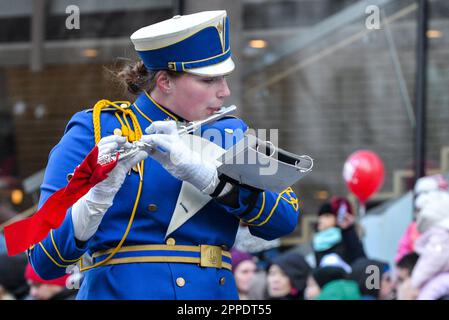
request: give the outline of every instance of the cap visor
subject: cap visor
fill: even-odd
[[[206,67],[191,69],[186,69],[185,72],[201,76],[220,76],[229,74],[234,70],[235,66],[235,65],[231,57],[230,57],[224,61],[214,65],[211,65]]]

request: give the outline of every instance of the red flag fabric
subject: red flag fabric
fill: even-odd
[[[88,192],[93,186],[107,178],[108,174],[116,165],[118,160],[118,155],[115,161],[102,165],[98,164],[98,148],[96,145],[82,162],[75,170],[73,175],[66,187],[60,189],[50,196],[38,211],[32,216],[26,219],[11,224],[5,227],[4,232],[8,255],[12,256],[22,252],[29,248],[30,246],[43,240],[51,229],[56,229],[61,225],[65,217],[67,211],[74,203]]]

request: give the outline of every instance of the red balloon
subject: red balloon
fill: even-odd
[[[384,181],[384,166],[382,161],[376,153],[368,150],[360,150],[351,154],[345,162],[343,170],[343,177],[348,187],[351,191],[359,200],[363,204],[376,192],[380,189]]]

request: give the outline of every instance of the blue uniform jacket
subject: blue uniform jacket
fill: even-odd
[[[86,252],[90,255],[102,250],[111,251],[123,240],[122,247],[154,244],[184,246],[215,245],[224,248],[232,248],[240,220],[248,223],[250,232],[254,235],[269,240],[291,233],[296,226],[299,212],[297,199],[290,187],[280,194],[266,191],[258,194],[255,204],[248,208],[252,191],[241,187],[238,194],[238,205],[231,206],[212,199],[190,219],[177,229],[166,240],[165,235],[183,182],[171,176],[156,160],[149,158],[144,161],[144,177],[137,204],[136,197],[139,191],[139,174],[132,171],[115,197],[113,205],[106,213],[95,235],[85,243],[75,241],[70,208],[61,227],[51,231],[45,239],[28,250],[30,260],[36,272],[45,280],[63,276],[67,271],[67,267],[76,263]],[[101,266],[85,271],[84,278],[77,299],[238,299],[234,278],[229,268],[204,267],[193,263],[172,262],[168,258],[166,262],[134,262]],[[67,185],[67,177],[95,145],[92,111],[86,110],[75,114],[68,124],[60,141],[51,151],[42,186],[39,208],[55,191]],[[159,105],[144,91],[129,108],[136,116],[142,131],[155,120],[177,119],[176,115]],[[123,118],[120,122],[114,111],[106,110],[100,114],[101,137],[112,135],[115,128],[122,128]],[[209,125],[224,135],[232,129],[246,131],[248,126],[240,119],[228,117]],[[113,258],[143,256],[147,255],[170,256],[172,252],[163,250],[158,252],[118,252]],[[178,253],[187,259],[199,253],[186,251]],[[231,262],[229,256],[223,256],[223,261],[229,266]],[[130,227],[129,222],[134,208],[135,216]],[[228,144],[220,147],[229,148],[232,144]],[[123,234],[129,229],[125,240]]]

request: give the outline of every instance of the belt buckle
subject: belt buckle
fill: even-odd
[[[222,249],[220,246],[206,245],[200,245],[200,254],[201,252],[200,261],[200,266],[203,267],[209,267],[222,268]]]

